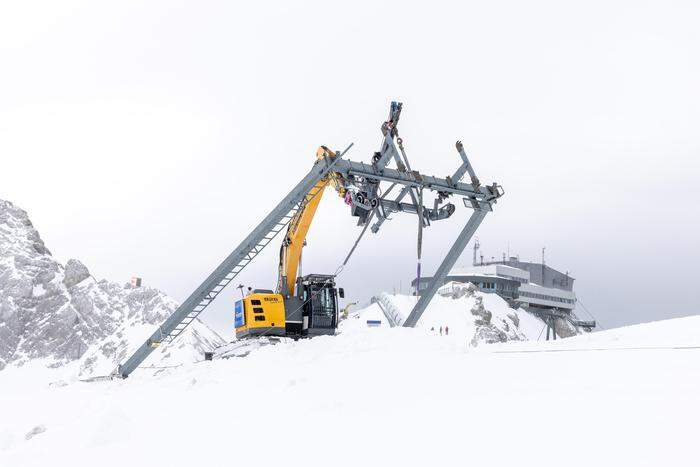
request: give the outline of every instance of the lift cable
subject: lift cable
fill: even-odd
[[[330,277],[323,282],[327,284],[341,274],[345,266],[354,252],[362,237],[370,224],[370,220],[375,213],[377,209],[376,206],[371,212],[363,229],[354,243],[343,263],[339,265],[335,272]],[[291,312],[292,315],[301,309],[323,290],[323,288],[316,291],[312,291],[308,299]],[[267,333],[271,331],[271,329],[267,329],[255,337],[265,337]]]
[[[337,276],[342,270],[348,262],[351,256],[354,252],[360,241],[361,240],[370,224],[373,217],[379,207],[375,207],[370,213],[367,218],[365,225],[362,230],[358,237],[351,248],[342,264],[341,264],[333,275],[333,277]]]
[[[549,324],[545,321],[544,325],[541,330],[538,336],[537,341],[539,341],[544,330],[548,325]]]
[[[700,345],[690,345],[686,346],[661,346],[639,347],[600,347],[596,348],[566,349],[549,349],[527,350],[506,350],[492,351],[491,353],[505,354],[530,353],[553,353],[576,352],[614,351],[630,351],[653,350],[700,350]]]
[[[577,302],[580,303],[583,308],[589,316],[595,320],[598,326],[599,327],[604,330],[605,329],[597,318],[591,313],[580,299],[581,298],[577,298]]]

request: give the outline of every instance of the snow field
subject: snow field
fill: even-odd
[[[264,347],[245,358],[192,364],[153,375],[153,370],[138,370],[129,380],[98,383],[83,383],[65,378],[67,367],[49,372],[41,367],[11,368],[0,373],[0,466],[52,465],[94,465],[113,466],[158,464],[173,466],[210,465],[455,465],[696,465],[695,428],[700,411],[700,350],[615,350],[581,351],[587,348],[612,348],[626,342],[652,347],[671,342],[680,334],[685,345],[700,342],[700,316],[580,336],[547,343],[509,343],[471,348],[457,339],[443,338],[424,329],[345,327],[341,335]],[[573,350],[564,352],[500,353],[506,350]],[[67,384],[47,385],[47,379],[63,378]],[[46,430],[24,439],[37,426]]]

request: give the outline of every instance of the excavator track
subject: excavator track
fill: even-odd
[[[261,337],[249,338],[233,341],[223,346],[216,348],[213,353],[212,358],[214,360],[221,359],[240,358],[248,356],[252,352],[267,346],[274,345],[292,340],[291,338],[271,337],[263,336]]]

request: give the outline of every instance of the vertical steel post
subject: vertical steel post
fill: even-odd
[[[454,265],[462,252],[488,212],[487,208],[483,207],[474,211],[457,239],[443,260],[430,283],[419,299],[403,325],[405,327],[414,327],[418,321],[437,290],[442,284],[442,282]]]

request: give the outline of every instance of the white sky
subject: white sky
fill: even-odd
[[[486,254],[498,257],[508,248],[525,259],[537,259],[545,245],[550,266],[572,272],[580,299],[606,327],[699,312],[696,291],[700,229],[700,161],[700,5],[696,2],[461,2],[460,6],[436,1],[423,8],[403,2],[258,2],[3,2],[0,7],[0,196],[26,209],[57,259],[80,258],[98,278],[126,281],[134,274],[182,301],[307,171],[320,144],[339,149],[354,141],[349,159],[367,161],[380,144],[379,127],[393,98],[405,102],[400,128],[413,169],[444,177],[459,164],[454,141],[462,138],[482,181],[502,183],[507,194],[477,232]],[[415,270],[415,217],[403,215],[386,224],[380,235],[366,238],[339,279],[351,299],[365,300],[378,291],[407,286]],[[309,236],[303,271],[329,273],[340,263],[359,232],[343,203],[328,193]],[[425,232],[424,271],[431,274],[468,214],[457,199],[458,213]],[[277,246],[259,257],[239,281],[262,288],[275,287]],[[232,328],[232,288],[206,317],[219,330]],[[460,263],[472,261],[469,248]]]

